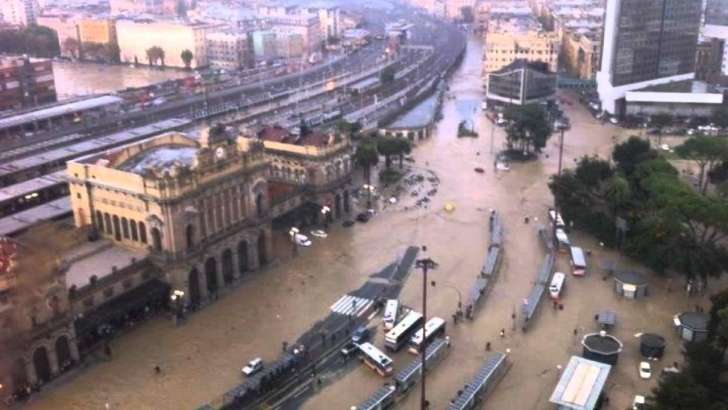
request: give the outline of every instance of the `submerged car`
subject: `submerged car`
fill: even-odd
[[[641,379],[650,379],[652,374],[650,362],[642,361],[639,366],[639,375]]]
[[[320,238],[327,238],[327,236],[328,236],[326,232],[322,230],[313,230],[310,232],[312,236]]]
[[[242,373],[246,376],[250,376],[256,373],[262,369],[263,367],[263,363],[262,359],[258,357],[250,361],[246,366],[242,368]]]
[[[300,246],[307,247],[311,246],[312,245],[312,241],[306,236],[302,234],[296,234],[295,237],[295,243]]]

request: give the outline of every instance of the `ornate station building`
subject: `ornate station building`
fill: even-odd
[[[274,260],[273,225],[318,223],[321,215],[333,221],[351,212],[351,142],[340,136],[312,133],[302,138],[273,127],[239,131],[218,126],[203,131],[198,139],[175,131],[121,147],[68,162],[67,170],[74,223],[59,221],[45,228],[54,232],[28,232],[0,250],[0,327],[0,347],[13,352],[0,360],[0,396],[34,389],[76,365],[91,352],[106,346],[109,339],[120,331],[134,326],[156,312],[171,307],[174,315],[209,304],[247,275]],[[32,274],[24,272],[27,262],[38,258],[35,252],[53,247],[53,259]],[[184,295],[171,300],[170,292]],[[324,206],[330,207],[331,212],[321,214]]]

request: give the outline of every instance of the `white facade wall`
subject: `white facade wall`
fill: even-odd
[[[135,57],[139,64],[147,64],[146,50],[157,45],[165,51],[165,65],[172,67],[185,67],[181,56],[182,51],[189,49],[193,54],[192,69],[208,65],[206,42],[206,32],[215,27],[210,25],[190,25],[174,22],[160,22],[144,23],[125,20],[119,20],[116,26],[121,59],[125,62],[135,62]]]

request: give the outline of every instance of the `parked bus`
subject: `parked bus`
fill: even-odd
[[[561,272],[556,272],[553,276],[549,288],[549,294],[552,299],[559,299],[561,293],[563,289],[564,284],[566,275]]]
[[[585,276],[587,267],[585,255],[582,249],[573,245],[570,249],[572,273],[576,276]]]
[[[368,366],[379,373],[382,377],[387,376],[392,374],[393,370],[393,360],[369,342],[358,345],[359,349],[362,353],[362,361]]]
[[[383,325],[386,330],[391,330],[395,325],[398,317],[399,311],[399,303],[397,299],[389,299],[386,304],[383,317]]]
[[[562,217],[560,213],[553,209],[549,209],[548,213],[550,222],[556,226],[558,228],[565,228],[566,226]]]
[[[444,333],[446,329],[446,321],[438,317],[432,317],[425,325],[425,334],[423,339],[423,329],[419,328],[410,341],[409,351],[414,354],[418,354],[422,349],[427,347],[434,338],[438,337]]]
[[[405,344],[409,341],[411,337],[422,325],[423,317],[420,313],[411,310],[396,326],[385,335],[385,346],[388,350],[396,352]]]

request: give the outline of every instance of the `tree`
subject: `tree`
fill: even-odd
[[[653,158],[658,155],[652,150],[649,142],[634,136],[631,136],[626,142],[616,145],[613,151],[612,156],[619,170],[621,170],[626,176],[630,176],[634,171],[637,165],[642,162]]]
[[[157,53],[159,57],[159,59],[163,68],[165,67],[165,53],[163,49],[159,48],[159,50]]]
[[[193,59],[193,53],[188,49],[186,49],[181,52],[180,57],[185,65],[185,69],[189,70],[191,67],[191,63]]]
[[[400,146],[396,138],[384,137],[378,138],[376,146],[379,154],[385,157],[385,166],[388,170],[391,166],[391,157],[399,154],[400,150]]]
[[[645,409],[652,410],[673,410],[696,409],[709,409],[710,403],[707,389],[699,384],[689,375],[685,373],[680,373],[676,374],[668,374],[659,380],[658,387],[653,390],[653,394],[650,398]]]
[[[689,139],[675,149],[676,153],[683,158],[694,161],[699,166],[699,174],[698,187],[701,193],[705,193],[708,185],[708,180],[706,177],[706,172],[711,172],[720,162],[728,159],[728,141],[719,137],[697,136]]]
[[[146,56],[150,66],[151,66],[158,62],[161,62],[161,66],[164,66],[164,53],[163,49],[157,46],[153,46],[146,50]]]
[[[379,161],[379,154],[375,143],[367,142],[359,145],[356,150],[354,156],[354,160],[355,164],[363,169],[367,184],[371,185],[371,167],[377,165]]]
[[[403,138],[396,139],[398,148],[399,166],[401,170],[403,167],[403,160],[405,155],[411,153],[411,143],[409,139]]]
[[[661,138],[663,133],[663,129],[669,125],[673,122],[673,117],[668,113],[659,113],[651,117],[650,122],[653,127],[657,128],[658,132],[658,144],[661,144]]]
[[[717,312],[717,314],[719,321],[714,335],[716,343],[721,350],[721,357],[725,357],[726,350],[728,350],[728,307],[725,307]]]
[[[508,144],[511,149],[516,148],[521,151],[529,153],[533,150],[540,151],[546,144],[547,139],[551,136],[552,130],[551,124],[547,117],[546,111],[539,105],[533,104],[522,106],[511,106],[506,109],[504,116],[508,123],[506,130]]]
[[[728,107],[722,106],[714,111],[711,120],[714,125],[721,128],[728,128]]]
[[[47,27],[32,25],[17,31],[10,30],[0,31],[0,54],[25,54],[36,57],[51,58],[60,55],[60,50],[58,36],[57,32]]]
[[[80,58],[80,44],[77,39],[72,37],[67,37],[63,42],[62,49],[68,52],[72,57],[76,59]]]
[[[361,131],[362,127],[359,122],[349,122],[344,119],[340,119],[336,124],[336,128],[339,133],[347,136],[352,139]]]

